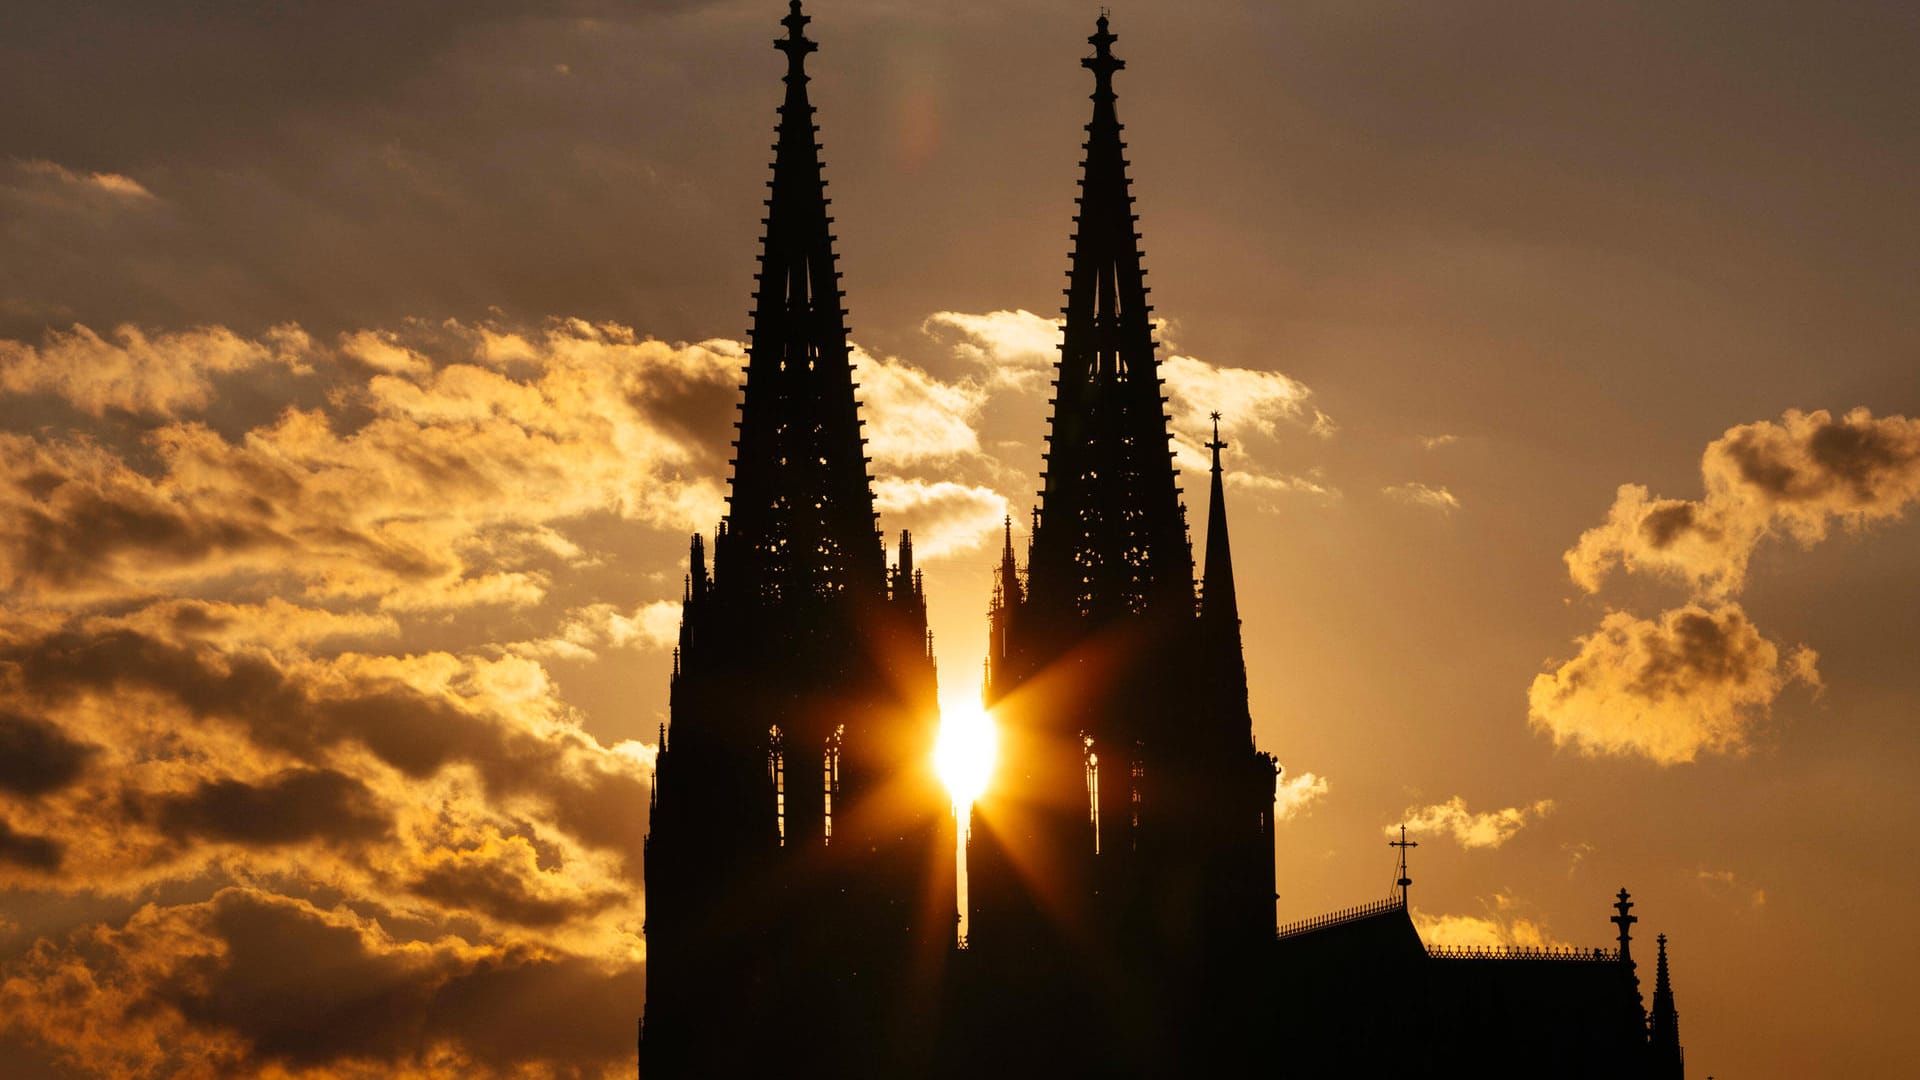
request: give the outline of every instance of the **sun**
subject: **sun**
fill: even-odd
[[[957,808],[966,808],[985,791],[990,781],[996,759],[997,733],[993,719],[974,697],[943,702],[941,726],[936,741],[934,756],[936,767]]]

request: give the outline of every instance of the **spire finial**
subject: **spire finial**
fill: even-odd
[[[1113,56],[1111,50],[1112,43],[1117,40],[1117,36],[1109,31],[1108,11],[1103,7],[1096,23],[1097,31],[1086,40],[1096,48],[1095,56],[1082,59],[1082,64],[1096,75],[1096,99],[1112,97],[1111,77],[1114,72],[1125,68],[1125,62]]]
[[[1228,444],[1220,438],[1220,423],[1223,415],[1218,411],[1210,412],[1213,432],[1211,441],[1205,445],[1212,451],[1212,472],[1217,475],[1222,471],[1221,460],[1221,452]]]
[[[1400,839],[1388,841],[1389,845],[1399,849],[1399,876],[1395,884],[1400,888],[1402,907],[1406,907],[1408,903],[1408,892],[1411,881],[1407,867],[1407,852],[1409,848],[1419,846],[1417,841],[1407,840],[1407,827],[1403,822],[1400,826]]]
[[[810,17],[803,14],[801,0],[791,0],[789,13],[781,22],[789,31],[788,37],[774,40],[775,47],[788,55],[790,65],[789,78],[796,75],[804,77],[804,59],[807,54],[817,49],[817,43],[805,37],[804,27],[811,21]]]
[[[1629,913],[1634,906],[1630,898],[1630,893],[1623,887],[1619,890],[1614,908],[1619,913],[1609,919],[1619,927],[1619,937],[1620,949],[1623,959],[1629,958],[1631,936],[1629,927],[1640,920]]]

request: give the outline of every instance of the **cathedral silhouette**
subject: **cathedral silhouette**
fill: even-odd
[[[1457,950],[1424,946],[1407,912],[1405,861],[1394,896],[1287,927],[1275,927],[1275,759],[1254,746],[1216,427],[1203,570],[1198,582],[1173,456],[1113,82],[1123,65],[1103,14],[1083,63],[1095,80],[1042,486],[1022,567],[1008,523],[991,600],[985,695],[1001,730],[992,814],[976,815],[966,838],[967,936],[956,934],[955,812],[931,765],[938,714],[924,591],[906,532],[889,566],[872,495],[805,61],[816,47],[794,0],[777,44],[787,61],[727,516],[711,540],[694,535],[646,848],[647,997],[639,1044],[642,1077],[1439,1075],[1681,1078],[1684,1069],[1663,935],[1649,1010],[1631,951],[1632,900],[1619,890],[1612,948]]]

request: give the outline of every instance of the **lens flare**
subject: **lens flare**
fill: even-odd
[[[997,732],[992,718],[976,700],[943,702],[941,725],[935,748],[935,765],[956,806],[964,809],[985,791],[990,781],[996,758]]]

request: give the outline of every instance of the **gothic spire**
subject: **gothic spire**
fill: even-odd
[[[775,153],[752,323],[727,531],[729,587],[771,603],[847,592],[877,596],[884,588],[882,557],[847,345],[848,334],[830,224],[804,60],[818,46],[803,33],[809,19],[795,0],[783,22],[789,33],[773,43],[789,59]]]
[[[1103,14],[1089,40],[1096,53],[1082,61],[1095,81],[1065,308],[1066,320],[1051,423],[1040,522],[1034,538],[1031,588],[1049,610],[1097,619],[1152,610],[1192,612],[1192,565],[1172,462],[1150,314],[1112,79],[1125,63],[1112,55],[1113,35]]]
[[[997,584],[1000,595],[999,602],[1010,605],[1018,605],[1022,599],[1012,536],[1010,514],[1003,517],[1003,528],[1004,536]]]
[[[1677,1012],[1670,981],[1665,934],[1657,936],[1657,961],[1656,980],[1649,1023],[1649,1043],[1653,1053],[1657,1076],[1677,1075],[1676,1067],[1682,1058],[1677,1023]]]
[[[1201,611],[1201,647],[1213,667],[1213,681],[1229,722],[1219,729],[1222,736],[1237,740],[1251,737],[1246,673],[1226,512],[1221,454],[1226,445],[1219,432],[1220,413],[1213,412],[1213,439],[1206,445],[1212,452],[1211,477]]]
[[[1234,648],[1240,647],[1239,620],[1224,496],[1221,452],[1227,445],[1219,436],[1220,412],[1211,413],[1214,438],[1206,445],[1212,453],[1210,498],[1204,570],[1203,615],[1209,622],[1231,632]]]

